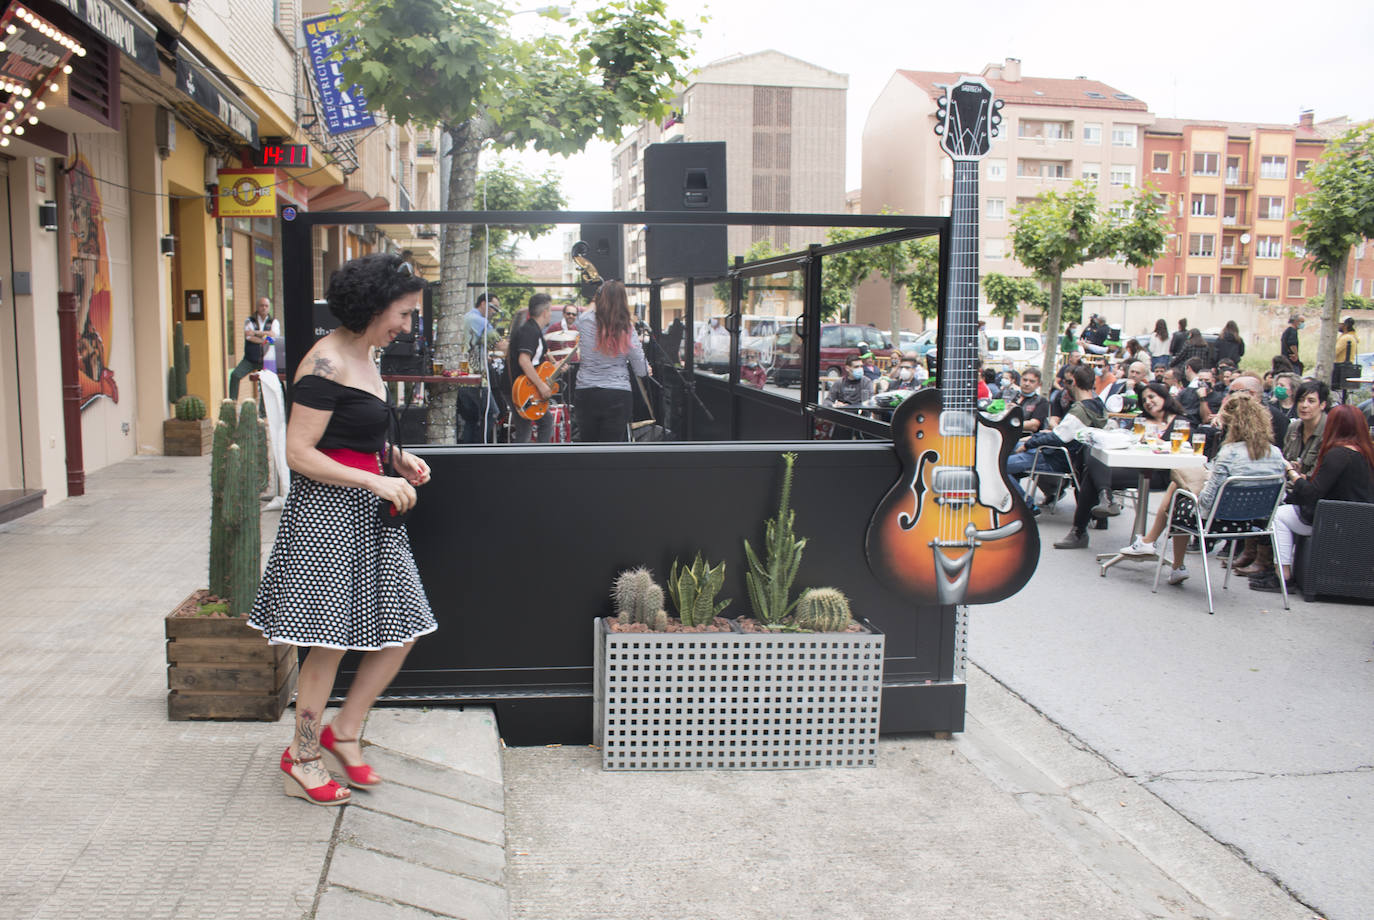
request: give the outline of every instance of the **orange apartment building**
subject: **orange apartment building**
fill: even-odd
[[[1295,199],[1311,190],[1303,176],[1324,150],[1327,142],[1349,127],[1344,117],[1316,123],[1311,112],[1305,112],[1295,126],[1159,119],[1144,130],[1142,154],[1147,177],[1168,199],[1168,212],[1174,227],[1166,252],[1150,266],[1139,271],[1139,287],[1169,295],[1252,293],[1261,301],[1299,307],[1315,294],[1324,293],[1326,280],[1303,267],[1302,239],[1294,234]],[[1353,250],[1347,278],[1346,292],[1368,296],[1374,292],[1374,253],[1362,243]]]

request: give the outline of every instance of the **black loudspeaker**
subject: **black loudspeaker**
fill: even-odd
[[[618,224],[581,224],[580,229],[580,238],[588,247],[585,257],[592,263],[603,280],[624,280],[623,226]]]
[[[726,146],[724,142],[651,144],[644,153],[645,210],[650,211],[727,211]],[[646,267],[649,278],[715,277],[725,274],[728,268],[727,228],[723,225],[649,225],[646,231]]]

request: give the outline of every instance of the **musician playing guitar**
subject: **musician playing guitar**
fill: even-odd
[[[551,297],[544,293],[536,293],[529,300],[527,321],[511,334],[507,363],[512,385],[522,374],[534,388],[541,399],[548,400],[554,392],[536,370],[547,352],[543,331],[550,313]],[[547,413],[534,422],[515,411],[511,412],[511,443],[529,443],[532,429],[537,443],[548,443],[553,439],[554,417]]]

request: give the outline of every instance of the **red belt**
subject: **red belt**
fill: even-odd
[[[379,454],[374,452],[364,452],[343,448],[332,448],[330,449],[321,449],[321,453],[346,466],[370,473],[382,473]]]

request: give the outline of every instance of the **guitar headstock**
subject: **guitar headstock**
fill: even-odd
[[[946,88],[946,95],[938,101],[939,112],[935,133],[941,137],[940,146],[955,161],[970,161],[979,159],[988,153],[992,137],[998,136],[1002,119],[1000,111],[1003,106],[1002,100],[994,98],[991,88],[979,77],[963,77],[954,86]]]

